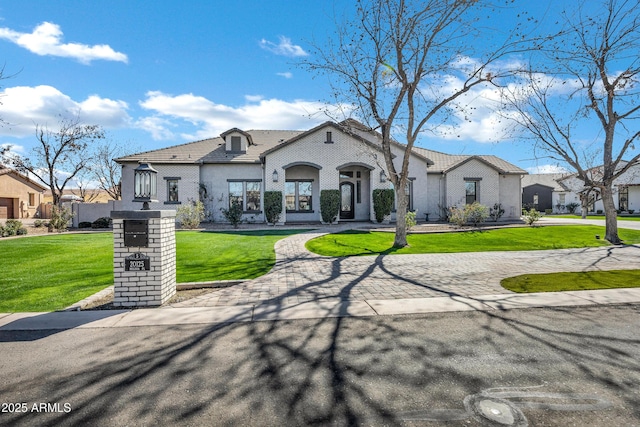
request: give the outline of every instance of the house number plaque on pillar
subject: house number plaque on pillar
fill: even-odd
[[[125,271],[150,271],[150,257],[143,254],[143,253],[138,252],[126,257],[125,258]]]

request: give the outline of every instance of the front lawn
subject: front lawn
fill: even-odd
[[[543,274],[528,274],[502,279],[501,284],[504,288],[517,293],[548,292],[588,290],[640,287],[640,270],[614,270],[610,271],[568,272]]]
[[[5,240],[0,240],[0,251],[3,255],[0,264],[2,271],[0,278],[0,312],[37,311],[49,311],[64,308],[113,284],[113,237],[111,233],[88,234],[61,234]],[[187,282],[235,279],[251,279],[267,273],[275,263],[274,245],[277,240],[305,230],[270,230],[264,231],[214,232],[180,231],[176,233],[176,274],[178,283]]]
[[[307,249],[320,255],[340,257],[346,256],[390,254],[414,254],[495,251],[542,250],[607,246],[608,242],[604,240],[605,228],[601,226],[566,225],[568,226],[555,226],[493,229],[492,230],[437,233],[410,234],[407,239],[410,246],[399,249],[393,248],[394,233],[383,232],[350,231],[322,236],[308,241],[306,245]],[[619,236],[628,244],[640,243],[640,230],[619,229]],[[595,239],[596,235],[600,236],[601,240]]]

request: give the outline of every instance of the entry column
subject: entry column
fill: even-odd
[[[141,211],[114,211],[110,214],[113,221],[114,249],[114,307],[160,306],[169,300],[176,292],[176,279],[175,210],[143,210]]]

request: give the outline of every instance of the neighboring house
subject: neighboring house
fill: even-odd
[[[524,189],[535,184],[553,186],[551,205],[554,213],[567,213],[567,205],[571,203],[578,203],[575,213],[582,213],[581,197],[588,197],[588,212],[601,213],[605,210],[598,190],[585,187],[584,182],[578,178],[576,174],[566,174],[550,179],[553,174],[532,174],[522,181],[528,183],[527,187],[523,186],[523,201],[526,205]],[[640,163],[633,166],[616,180],[613,185],[614,195],[614,204],[619,212],[640,212]],[[599,168],[592,168],[587,172],[595,174],[599,172]]]
[[[553,210],[555,205],[563,192],[566,192],[566,188],[562,187],[558,181],[560,179],[568,176],[568,174],[532,174],[524,176],[522,180],[522,199],[523,207],[527,209],[533,208],[538,211],[543,212],[549,209]],[[570,203],[576,200],[572,200],[565,203]]]
[[[34,181],[12,169],[0,165],[0,219],[18,219],[40,217],[40,206],[43,201],[43,193],[46,188]]]
[[[263,191],[277,190],[283,193],[283,211],[281,222],[320,222],[320,191],[326,189],[340,189],[342,197],[339,221],[375,221],[372,193],[375,188],[391,188],[382,153],[380,135],[366,130],[363,125],[351,119],[341,123],[327,122],[307,131],[250,130],[231,129],[214,138],[123,157],[115,160],[122,165],[122,209],[141,209],[140,204],[133,202],[133,175],[139,161],[148,161],[158,172],[158,202],[150,204],[152,209],[168,209],[198,199],[203,200],[214,221],[225,221],[220,209],[229,207],[232,200],[242,204],[245,221],[264,222],[263,207]],[[506,211],[504,218],[518,218],[520,213],[520,179],[526,172],[494,156],[453,156],[416,148],[412,154],[409,166],[408,209],[417,211],[420,217],[429,212],[431,220],[438,219],[441,206],[463,205],[475,201],[490,206],[500,202]],[[400,169],[404,145],[392,143],[395,166]]]

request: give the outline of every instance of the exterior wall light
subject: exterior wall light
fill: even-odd
[[[272,176],[273,183],[274,182],[278,182],[279,177],[278,174],[277,170],[274,169]]]
[[[149,202],[157,202],[157,171],[151,167],[149,163],[143,160],[144,161],[139,162],[139,166],[134,171],[134,197],[133,202],[139,202],[143,203],[142,210],[149,210]]]
[[[385,183],[387,180],[386,174],[384,170],[381,170],[380,173],[380,181],[381,183]]]

